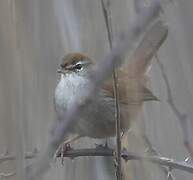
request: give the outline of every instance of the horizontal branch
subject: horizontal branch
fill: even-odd
[[[171,169],[176,169],[185,171],[193,174],[193,165],[190,164],[185,161],[179,161],[161,156],[155,155],[157,156],[151,156],[134,153],[129,152],[125,149],[121,151],[121,156],[125,161],[132,160],[148,161],[153,163],[169,167]],[[62,156],[63,157],[65,157],[73,159],[79,157],[83,157],[87,156],[91,157],[94,156],[113,157],[114,155],[114,150],[109,148],[102,147],[98,147],[96,148],[92,148],[76,149],[72,149],[72,148],[66,151]],[[6,161],[9,161],[16,160],[16,155],[12,154],[8,154],[10,155],[4,155],[0,156],[0,163],[2,163]],[[37,157],[37,152],[27,152],[25,155],[25,159],[32,159]],[[59,154],[58,153],[57,158],[61,157],[61,154]]]
[[[184,161],[177,161],[173,159],[168,158],[161,156],[152,156],[144,155],[133,153],[128,152],[126,149],[124,149],[121,154],[121,156],[124,160],[128,161],[129,160],[133,160],[148,161],[157,164],[169,167],[171,169],[176,169],[185,171],[193,174],[193,165],[190,164]],[[62,157],[75,158],[85,156],[98,156],[113,157],[114,155],[114,150],[109,148],[98,147],[100,148],[86,149],[71,149],[65,152]],[[57,157],[61,157],[61,154],[58,154]]]

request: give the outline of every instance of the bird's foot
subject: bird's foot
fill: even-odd
[[[70,145],[70,143],[62,143],[57,150],[54,156],[55,161],[57,158],[61,158],[61,164],[64,165],[64,161],[65,153],[66,152],[72,149]]]
[[[60,157],[61,159],[62,164],[64,164],[64,158],[65,152],[70,151],[68,150],[72,150],[71,145],[70,147],[70,143],[74,142],[80,138],[82,136],[76,135],[75,136],[69,139],[68,139],[61,144],[60,145],[56,151],[55,156],[54,154],[54,159],[56,162],[56,158]]]

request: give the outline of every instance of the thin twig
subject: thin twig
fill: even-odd
[[[184,162],[177,161],[173,159],[168,158],[161,156],[153,155],[155,156],[150,156],[133,153],[128,152],[126,149],[124,149],[121,154],[121,156],[124,160],[128,161],[129,160],[134,160],[149,161],[153,163],[169,167],[169,168],[182,170],[193,174],[193,165],[183,161]],[[114,156],[113,149],[107,148],[95,148],[91,149],[73,149],[66,151],[63,155],[63,157],[66,157],[74,159],[75,158],[85,156],[97,156],[112,157]],[[61,157],[61,153],[60,155],[59,153],[57,157]]]
[[[121,180],[122,179],[121,164],[121,147],[120,122],[120,112],[119,97],[118,82],[117,73],[115,69],[113,71],[113,86],[115,101],[115,116],[116,138],[116,172],[117,180]],[[110,1],[108,0],[105,4],[104,0],[101,0],[102,7],[105,21],[108,37],[109,45],[111,50],[112,50],[113,42],[113,34],[111,14],[110,7]]]
[[[156,57],[159,67],[161,71],[162,76],[166,85],[167,92],[168,98],[168,100],[167,101],[174,113],[179,120],[183,134],[184,143],[183,141],[185,147],[189,153],[192,158],[193,158],[193,148],[190,142],[189,141],[188,127],[188,115],[186,114],[181,113],[175,104],[173,99],[172,92],[171,87],[170,89],[169,81],[167,75],[164,70],[164,67],[162,63],[156,54],[155,58]]]

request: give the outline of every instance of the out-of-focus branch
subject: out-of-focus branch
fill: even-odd
[[[21,111],[24,109],[23,96],[24,92],[23,91],[23,81],[24,83],[23,70],[21,64],[23,64],[22,58],[23,52],[21,51],[22,43],[21,43],[25,37],[22,33],[26,31],[21,31],[22,23],[22,18],[21,14],[23,13],[21,9],[17,7],[19,7],[19,2],[15,0],[13,0],[8,3],[9,9],[9,15],[11,19],[10,24],[10,31],[9,35],[11,38],[11,51],[14,58],[13,63],[14,68],[15,72],[15,80],[17,83],[17,85],[15,85],[15,90],[14,97],[16,97],[12,99],[13,103],[13,104],[17,104],[17,113],[13,111],[15,119],[13,122],[14,132],[14,142],[16,142],[15,150],[17,155],[16,168],[17,175],[17,179],[24,180],[25,175],[24,162],[24,130],[23,132],[24,126],[24,113]]]
[[[165,157],[154,155],[156,156],[150,156],[133,153],[129,153],[126,149],[124,149],[121,154],[121,156],[124,160],[128,161],[129,160],[134,160],[149,161],[153,163],[169,167],[169,168],[182,170],[193,174],[193,165],[191,165],[186,162],[180,162],[173,159],[170,159]],[[62,156],[62,157],[75,158],[85,156],[99,156],[112,157],[114,153],[114,150],[109,148],[108,148],[98,147],[100,148],[88,149],[72,149],[65,152]],[[61,154],[58,154],[57,157],[61,157]]]
[[[116,134],[116,162],[115,166],[116,168],[116,172],[117,180],[121,180],[122,179],[121,164],[121,141],[120,118],[120,113],[119,96],[118,83],[117,73],[115,69],[113,71],[113,85],[115,100],[115,116],[116,122],[115,120]],[[106,26],[107,30],[109,45],[110,45],[110,49],[112,50],[113,44],[113,34],[112,23],[112,19],[110,8],[110,1],[108,0],[106,0],[107,2],[106,3],[104,2],[105,0],[101,0],[102,7],[105,21]]]
[[[190,142],[189,143],[188,127],[188,123],[187,125],[188,119],[188,115],[186,114],[181,113],[175,104],[173,99],[172,92],[171,88],[170,87],[168,78],[166,73],[165,72],[164,67],[162,63],[156,54],[156,57],[159,67],[161,71],[162,76],[166,85],[167,92],[168,98],[168,100],[167,101],[174,113],[179,120],[182,129],[183,135],[184,145],[187,150],[192,158],[193,158],[193,148]]]
[[[159,1],[157,1],[152,3],[150,7],[146,9],[143,13],[140,13],[140,16],[135,20],[133,24],[131,24],[128,32],[123,34],[119,42],[117,42],[115,47],[113,47],[112,51],[103,59],[97,63],[96,67],[91,74],[90,78],[91,80],[90,86],[84,94],[85,99],[84,103],[90,101],[94,95],[97,88],[101,85],[105,78],[111,74],[114,68],[121,64],[121,61],[126,54],[128,54],[128,51],[133,52],[134,48],[140,37],[150,22],[156,17],[160,10],[160,5]],[[45,151],[39,156],[38,160],[29,167],[27,167],[27,176],[28,180],[32,180],[37,179],[39,175],[43,175],[49,168],[49,162],[53,155],[65,136],[68,128],[74,123],[75,123],[77,114],[79,114],[81,109],[86,108],[86,105],[83,107],[78,104],[77,101],[74,101],[66,112],[63,121],[58,122],[52,130],[50,141]]]
[[[4,154],[6,155],[1,155],[0,158],[0,164],[6,161],[13,160],[17,159],[16,158],[16,155],[14,154]],[[25,153],[24,158],[27,159],[33,159],[37,157],[37,152],[33,151],[35,152],[29,152]]]

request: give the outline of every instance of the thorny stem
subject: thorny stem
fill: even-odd
[[[128,152],[125,148],[121,153],[121,156],[125,161],[132,160],[149,161],[153,163],[165,166],[171,169],[176,169],[185,171],[190,173],[193,174],[193,165],[190,164],[185,161],[175,161],[177,160],[167,158],[159,155],[155,155],[151,156],[144,155],[133,153]],[[71,149],[63,153],[62,157],[67,157],[73,159],[78,157],[91,156],[96,156],[113,157],[114,150],[110,148],[98,147],[97,148],[87,149]],[[12,154],[8,155],[4,155],[0,156],[0,162],[2,162],[16,160],[16,155]],[[35,152],[27,152],[25,158],[26,159],[32,159],[37,157],[37,153]],[[57,155],[58,158],[61,157],[61,153]]]
[[[122,179],[121,164],[121,142],[120,125],[120,110],[119,99],[118,82],[117,73],[115,69],[113,71],[113,86],[115,101],[115,109],[116,131],[116,168],[116,172],[117,180],[121,180]],[[104,18],[105,18],[105,22],[107,30],[109,45],[111,50],[112,50],[113,42],[113,34],[112,25],[111,12],[109,6],[111,1],[107,0],[106,5],[104,1],[105,0],[100,0],[103,2],[101,2],[103,10]]]
[[[176,169],[185,171],[190,173],[193,174],[193,165],[190,164],[184,161],[178,161],[161,156],[157,155],[150,156],[133,153],[128,152],[125,148],[121,152],[121,156],[125,161],[132,160],[149,161],[149,162],[157,164],[168,167],[170,169]],[[66,151],[63,155],[63,157],[68,157],[73,159],[73,158],[85,156],[99,156],[110,157],[114,156],[113,150],[114,149],[101,147],[102,148],[84,149],[72,149],[68,151]],[[59,153],[57,157],[61,157],[61,153],[60,155]]]

